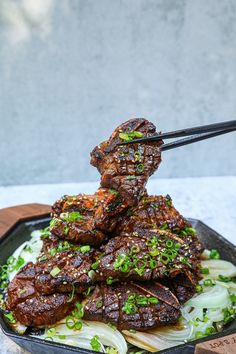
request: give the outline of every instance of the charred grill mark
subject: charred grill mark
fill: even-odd
[[[97,319],[106,322],[114,323],[119,329],[134,329],[143,330],[155,327],[158,325],[168,323],[175,323],[180,315],[180,306],[176,297],[172,294],[168,288],[156,282],[154,282],[147,287],[147,288],[137,283],[122,283],[110,286],[105,285],[101,286],[97,285],[95,291],[87,301],[85,305],[85,318],[90,319]],[[99,293],[101,296],[103,307],[99,314],[94,315],[93,304]],[[135,299],[133,301],[132,312],[127,305],[127,301],[129,302],[130,296]],[[146,301],[146,303],[142,304],[139,299],[140,297]],[[154,299],[156,299],[155,303],[149,302],[149,299]]]

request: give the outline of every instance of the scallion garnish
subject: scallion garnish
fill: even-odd
[[[215,285],[212,280],[213,279],[205,279],[203,282],[204,286],[211,286]]]
[[[201,273],[207,275],[209,274],[209,269],[205,267],[203,268],[201,268]]]
[[[137,172],[141,173],[144,172],[144,164],[138,164],[136,168]]]
[[[8,312],[10,313],[6,313],[5,312],[4,317],[7,318],[8,321],[13,324],[16,323],[16,320],[12,312]]]
[[[215,249],[211,249],[209,257],[211,259],[220,259],[220,255],[218,251]]]
[[[67,213],[63,213],[62,212],[61,217],[64,221],[71,222],[75,222],[80,220],[84,218],[83,217],[80,212],[76,211],[72,211],[74,212]]]
[[[230,277],[225,276],[221,275],[218,276],[219,281],[224,282],[231,282],[232,280],[232,278]]]
[[[113,282],[114,281],[113,277],[109,276],[106,280],[106,283],[109,285],[111,285]]]
[[[131,141],[136,138],[142,138],[143,134],[141,132],[137,131],[130,131],[132,132],[123,133],[125,132],[120,132],[119,135],[120,139],[129,142],[127,141]]]
[[[91,247],[88,245],[84,245],[86,246],[82,246],[79,248],[80,252],[84,254],[85,253],[90,251]]]
[[[173,245],[173,241],[171,240],[167,240],[166,242],[166,246],[169,248],[171,248]]]
[[[51,271],[50,274],[52,277],[56,277],[61,271],[58,267],[54,267]]]
[[[101,343],[99,339],[99,336],[97,335],[95,335],[90,341],[91,348],[95,351],[100,352],[102,347]]]

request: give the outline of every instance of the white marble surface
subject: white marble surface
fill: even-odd
[[[193,178],[169,179],[153,179],[148,182],[148,190],[150,194],[170,194],[177,209],[185,216],[200,219],[217,231],[233,243],[236,244],[235,232],[236,228],[236,177],[215,177]],[[23,186],[0,187],[0,208],[6,207],[14,205],[34,202],[51,204],[63,194],[90,193],[94,192],[99,183],[71,183],[69,184],[37,185]],[[2,334],[0,332],[0,340],[2,344],[0,350],[0,354],[21,354],[26,353]],[[32,354],[41,354],[35,352]]]

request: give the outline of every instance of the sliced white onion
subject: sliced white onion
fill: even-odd
[[[23,262],[22,267],[29,262],[36,262],[37,257],[40,255],[41,250],[43,243],[39,236],[41,235],[40,231],[35,231],[31,233],[31,240],[27,241],[22,244],[16,249],[12,255],[16,260],[18,257],[22,257],[24,260],[24,264]],[[12,280],[19,270],[13,270],[12,272],[8,272],[8,277],[10,281]],[[27,250],[27,247],[30,247],[31,251]]]
[[[178,341],[180,342],[163,339],[158,336],[151,333],[145,332],[140,332],[138,331],[134,333],[132,333],[129,331],[122,331],[125,335],[126,340],[131,344],[136,346],[139,348],[150,351],[150,352],[154,352],[172,347],[184,343],[183,341]]]
[[[171,328],[168,328],[173,326],[167,326],[163,328],[156,328],[155,330],[151,330],[147,332],[157,336],[161,339],[169,341],[185,342],[183,341],[190,339],[192,336],[193,330],[193,326],[185,325],[180,329],[176,329],[178,328],[169,329]]]
[[[206,316],[213,322],[218,322],[223,320],[224,319],[224,315],[222,309],[208,309],[206,312]]]
[[[127,350],[127,344],[124,338],[120,332],[103,323],[94,321],[83,321],[83,325],[82,330],[70,329],[66,326],[65,321],[61,321],[53,327],[57,331],[53,337],[53,341],[68,344],[79,347],[87,349],[92,349],[90,345],[90,340],[96,335],[98,335],[100,343],[106,346],[113,347],[121,354],[126,354]],[[36,337],[39,338],[44,339],[48,337],[46,330],[44,334]],[[66,338],[62,339],[57,336],[66,336]]]
[[[209,274],[205,276],[208,278],[211,278],[218,279],[219,275],[221,275],[229,277],[235,277],[236,275],[236,267],[230,262],[222,260],[215,260],[211,259],[213,260],[207,260],[201,261],[201,264],[202,268],[208,268],[209,270]]]
[[[217,284],[217,285],[205,289],[204,293],[202,293],[194,297],[187,301],[187,306],[190,306],[198,308],[210,308],[208,309],[217,308],[224,308],[230,306],[230,300],[229,295],[227,289]]]

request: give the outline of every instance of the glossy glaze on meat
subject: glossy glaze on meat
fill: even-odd
[[[150,196],[146,195],[142,197],[137,206],[128,209],[125,216],[120,217],[118,225],[114,233],[118,235],[128,234],[132,233],[137,228],[148,228],[155,229],[166,224],[168,229],[173,230],[179,228],[189,227],[190,226],[186,219],[176,210],[169,195],[164,197],[165,196]]]
[[[145,187],[148,177],[154,173],[158,167],[161,161],[161,149],[162,141],[149,143],[143,143],[131,144],[123,146],[119,146],[118,144],[125,141],[121,137],[121,133],[130,135],[135,134],[141,137],[150,137],[156,135],[156,130],[155,126],[144,118],[136,118],[126,122],[117,127],[108,140],[103,142],[96,147],[94,149],[91,154],[91,164],[97,168],[101,175],[101,187],[112,188],[118,191],[126,203],[131,206],[137,204],[145,189]]]
[[[75,196],[65,196],[59,200],[53,205],[52,210],[53,221],[51,229],[51,232],[58,237],[74,243],[79,243],[97,246],[106,240],[106,233],[113,231],[118,221],[118,217],[126,210],[127,206],[121,199],[117,191],[110,189],[101,188],[93,195],[80,194]]]
[[[55,293],[51,295],[45,296],[38,292],[35,287],[35,267],[32,263],[28,263],[14,278],[9,285],[8,290],[8,306],[9,310],[12,310],[15,317],[19,322],[27,326],[37,327],[50,325],[62,319],[70,312],[74,305],[74,300],[70,301],[70,294],[63,294]]]
[[[96,270],[95,280],[100,281],[106,281],[107,278],[112,277],[112,279],[121,280],[131,279],[129,280],[145,281],[156,280],[168,276],[173,277],[180,273],[184,273],[189,271],[193,271],[197,272],[199,265],[199,260],[192,251],[187,243],[184,242],[178,235],[162,230],[149,230],[141,229],[136,231],[130,236],[117,236],[111,239],[102,249],[102,254],[99,258],[98,266]]]
[[[56,250],[56,254],[50,257],[45,260],[42,260],[36,263],[35,268],[35,286],[38,291],[43,294],[52,294],[56,292],[63,293],[69,293],[74,291],[78,293],[85,291],[88,287],[92,285],[92,280],[88,273],[91,271],[91,266],[93,263],[93,250],[83,253],[79,250],[87,246],[73,247],[63,251],[58,251],[58,249],[52,248],[49,250]]]
[[[120,330],[125,329],[146,330],[161,325],[175,323],[178,319],[180,315],[180,305],[174,294],[166,287],[156,282],[151,283],[146,283],[145,285],[136,283],[121,283],[110,286],[104,285],[97,285],[91,297],[86,302],[84,307],[85,315],[85,319],[99,321],[116,325]],[[131,313],[127,313],[130,307],[126,310],[126,306],[127,301],[133,303],[131,310]],[[148,299],[155,298],[157,303],[149,303]]]
[[[43,245],[41,254],[36,264],[29,263],[19,271],[8,287],[8,307],[13,313],[17,320],[26,325],[36,327],[52,325],[72,311],[75,301],[85,299],[85,318],[114,324],[120,329],[131,329],[144,330],[165,324],[175,323],[180,315],[180,305],[193,296],[199,276],[200,257],[203,247],[191,226],[181,214],[175,209],[170,196],[148,196],[145,187],[148,178],[158,167],[161,161],[161,146],[163,142],[142,143],[119,146],[120,142],[157,134],[155,126],[143,118],[129,120],[118,127],[108,140],[96,147],[91,154],[91,164],[97,168],[101,175],[101,187],[92,195],[81,194],[63,197],[52,205],[52,220],[48,229],[42,235]]]
[[[195,233],[190,224],[176,209],[174,206],[170,196],[146,196],[142,197],[137,206],[128,209],[124,216],[121,216],[115,230],[114,231],[113,236],[127,236],[140,229],[148,229],[152,230],[161,228],[172,232],[179,236],[184,242],[188,244],[193,253],[194,253],[198,259],[203,250],[202,244]]]

